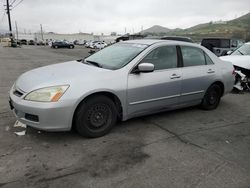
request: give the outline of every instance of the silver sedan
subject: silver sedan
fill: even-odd
[[[124,121],[131,118],[148,114],[195,105],[199,105],[206,110],[211,110],[216,108],[220,101],[221,97],[232,90],[234,81],[234,69],[231,63],[222,61],[209,51],[201,46],[185,42],[154,40],[134,40],[115,44],[100,51],[82,60],[51,65],[29,71],[21,75],[10,90],[10,106],[18,120],[27,125],[41,130],[52,131],[62,131],[69,130],[73,127],[82,135],[88,137],[98,137],[108,133],[118,120]]]

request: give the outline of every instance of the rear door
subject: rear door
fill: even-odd
[[[201,49],[196,47],[188,46],[180,46],[183,62],[182,75],[182,79],[181,94],[180,101],[182,104],[185,103],[193,102],[202,99],[207,88],[212,84],[215,79],[216,75],[216,68],[214,64],[207,54]]]
[[[177,62],[178,62],[176,46],[164,46],[158,47],[145,56],[140,63],[150,63],[154,64],[155,68],[154,72],[144,73],[130,73],[128,77],[128,94],[127,92],[128,100],[128,115],[132,116],[136,114],[141,114],[150,113],[156,110],[169,107],[178,104],[179,100],[180,93],[181,87],[181,71],[179,67],[178,69]]]

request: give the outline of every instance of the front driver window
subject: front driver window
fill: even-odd
[[[142,63],[150,63],[154,64],[155,68],[155,70],[160,70],[165,69],[176,68],[177,66],[177,55],[176,46],[161,46],[163,47],[159,47],[150,52],[141,62]]]

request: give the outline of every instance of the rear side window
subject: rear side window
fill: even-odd
[[[221,46],[219,47],[224,48],[230,48],[230,40],[228,39],[221,39]]]
[[[211,65],[214,64],[210,57],[204,52],[206,63],[207,65]]]
[[[183,57],[183,61],[184,67],[195,66],[206,65],[206,61],[205,58],[204,53],[201,49],[193,47],[185,46],[181,46],[182,55]]]
[[[215,47],[220,47],[220,40],[218,39],[203,39],[201,45],[211,50],[210,48]]]
[[[238,45],[238,44],[237,40],[232,40],[231,45],[231,47],[237,47]]]
[[[155,68],[155,70],[160,70],[165,69],[176,68],[177,66],[177,53],[176,46],[161,46],[163,47],[159,47],[150,52],[141,62],[142,63],[150,63],[154,64]]]

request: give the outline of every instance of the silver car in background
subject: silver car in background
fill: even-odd
[[[195,105],[200,105],[203,109],[210,110],[214,109],[218,106],[221,97],[232,90],[234,81],[234,69],[232,64],[228,62],[224,62],[215,56],[212,52],[201,46],[190,43],[175,41],[151,40],[134,40],[132,41],[121,42],[108,47],[80,61],[74,61],[47,66],[29,71],[21,75],[10,90],[10,105],[19,121],[37,129],[49,131],[65,131],[75,127],[80,134],[87,137],[97,137],[102,136],[109,132],[119,119],[123,121],[131,118],[148,114]]]

